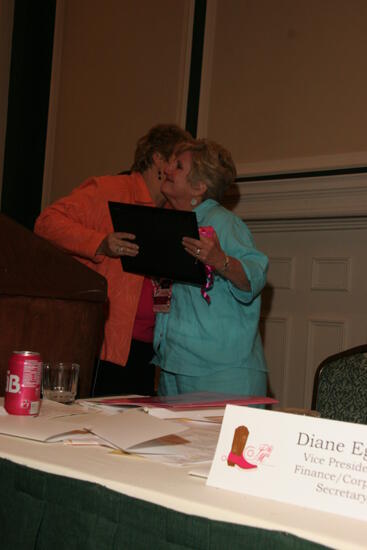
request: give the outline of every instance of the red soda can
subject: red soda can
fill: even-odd
[[[42,364],[39,352],[25,351],[14,351],[10,357],[5,390],[4,406],[9,414],[33,416],[39,414],[40,404],[40,393]]]

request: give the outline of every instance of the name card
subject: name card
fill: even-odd
[[[228,405],[225,412],[215,455],[207,482],[208,485],[259,497],[267,498],[343,515],[358,519],[367,520],[367,426],[271,411]]]

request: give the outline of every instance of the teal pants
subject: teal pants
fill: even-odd
[[[158,395],[163,396],[176,395],[184,393],[201,392],[213,392],[240,395],[245,395],[266,396],[267,390],[267,374],[266,372],[243,368],[234,368],[216,372],[203,376],[193,376],[183,375],[161,370],[158,391]]]

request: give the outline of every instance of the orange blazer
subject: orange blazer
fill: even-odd
[[[105,326],[104,340],[100,358],[125,366],[129,353],[134,322],[143,283],[143,276],[123,272],[120,259],[95,254],[99,245],[108,234],[114,231],[108,207],[108,201],[112,201],[151,206],[155,206],[142,176],[137,172],[130,175],[95,177],[87,180],[65,197],[60,199],[45,209],[36,220],[34,232],[65,251],[70,253],[77,259],[106,278],[108,285],[108,310]]]

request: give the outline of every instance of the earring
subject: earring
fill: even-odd
[[[198,202],[196,198],[192,198],[190,202],[192,206],[196,206]]]
[[[162,178],[162,172],[159,168],[158,173],[158,180],[160,180],[161,182]]]

